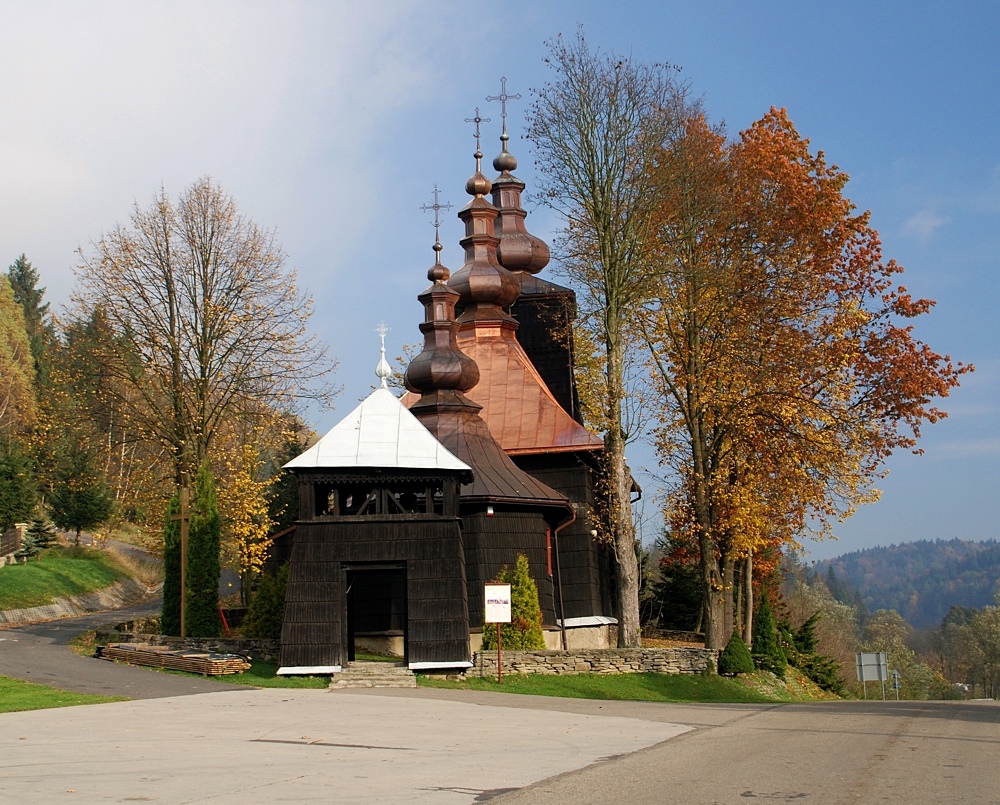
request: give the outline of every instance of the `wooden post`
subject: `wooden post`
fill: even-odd
[[[499,685],[502,680],[502,659],[501,636],[501,626],[498,621],[496,625],[497,630],[498,674],[497,680]]]
[[[180,500],[180,513],[171,516],[171,520],[180,521],[180,536],[181,546],[180,569],[180,636],[186,639],[186,570],[190,515],[188,477],[186,473],[182,473],[181,477]]]

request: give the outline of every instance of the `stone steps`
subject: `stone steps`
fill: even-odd
[[[377,687],[384,688],[395,687],[393,688],[416,687],[416,678],[412,671],[403,663],[374,662],[351,662],[345,666],[341,672],[332,675],[329,689],[370,688]]]

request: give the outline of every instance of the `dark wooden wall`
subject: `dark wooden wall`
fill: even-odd
[[[577,506],[577,520],[558,534],[559,564],[562,574],[562,595],[566,618],[598,616],[615,617],[615,570],[613,554],[610,547],[596,542],[591,533],[594,527],[589,513],[593,510],[595,494],[595,475],[593,469],[573,453],[552,453],[540,455],[511,457],[519,467],[537,479],[567,495]]]
[[[472,627],[482,627],[484,614],[484,584],[495,579],[505,565],[513,569],[516,565],[518,554],[525,554],[529,561],[530,573],[538,588],[540,605],[544,624],[555,625],[556,614],[552,578],[547,574],[546,521],[540,512],[509,511],[499,504],[494,504],[494,516],[489,516],[483,511],[473,511],[463,515],[467,570],[469,622]]]
[[[405,568],[407,588],[407,661],[416,662],[461,663],[470,660],[465,555],[460,523],[458,518],[400,516],[328,519],[298,523],[291,558],[281,650],[282,667],[343,665],[347,663],[346,570],[393,562]]]

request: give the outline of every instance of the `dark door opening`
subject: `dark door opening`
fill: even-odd
[[[347,639],[348,661],[354,661],[358,653],[365,653],[399,657],[405,662],[407,658],[406,639],[407,611],[406,578],[405,566],[387,565],[382,564],[375,566],[352,565],[346,568],[347,598]]]

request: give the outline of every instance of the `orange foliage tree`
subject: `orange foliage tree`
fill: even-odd
[[[885,459],[897,448],[915,448],[922,424],[946,416],[932,402],[947,395],[969,368],[938,354],[915,337],[910,320],[929,311],[934,302],[912,298],[894,278],[903,268],[883,258],[878,234],[843,194],[848,177],[799,135],[784,110],[772,110],[732,142],[700,116],[689,120],[685,134],[661,149],[653,173],[660,201],[652,245],[658,292],[637,320],[649,347],[650,378],[661,398],[657,446],[662,460],[677,479],[667,518],[675,532],[686,533],[698,547],[704,594],[706,643],[712,648],[724,647],[734,628],[734,581],[738,563],[747,562],[761,548],[796,541],[803,533],[829,531],[831,520],[849,516],[861,503],[876,501]]]

